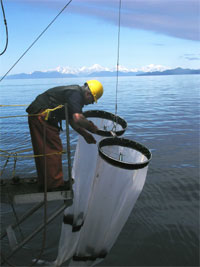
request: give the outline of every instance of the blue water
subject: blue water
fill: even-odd
[[[200,75],[181,75],[174,76],[124,77],[120,77],[117,98],[117,114],[127,120],[128,126],[125,137],[142,143],[150,149],[153,155],[149,168],[146,183],[133,211],[113,248],[108,256],[99,266],[199,266],[199,142],[200,106]],[[4,80],[0,86],[1,93],[0,104],[28,104],[40,93],[52,87],[67,84],[84,84],[85,78],[76,79],[48,79],[26,80]],[[11,152],[25,150],[31,148],[30,137],[27,122],[27,117],[14,117],[1,119],[1,149]],[[106,91],[98,104],[91,105],[83,110],[98,109],[115,113],[116,91],[116,78],[100,78]],[[16,174],[22,177],[32,177],[36,175],[34,163],[32,157],[17,157]],[[59,223],[52,223],[50,229],[55,231],[54,235],[48,237],[48,243],[43,256],[47,261],[55,258],[58,244],[60,219]],[[23,261],[19,252],[11,261],[19,266],[30,264],[33,255],[37,255],[40,250],[41,243],[38,248],[38,241],[33,240],[32,246],[25,249]],[[26,115],[25,106],[21,107],[0,107],[0,117]],[[3,226],[11,220],[11,210],[8,205],[2,205],[1,215],[4,219]],[[4,171],[2,179],[12,177],[14,162],[12,158]],[[71,146],[73,155],[78,135],[70,129]],[[64,149],[66,148],[65,131],[61,133]],[[65,154],[63,158],[64,171],[67,177]],[[18,155],[30,155],[33,151],[20,153]],[[1,156],[1,168],[5,162],[5,158]],[[23,207],[17,207],[19,213],[23,212]],[[6,240],[3,246],[7,247]]]

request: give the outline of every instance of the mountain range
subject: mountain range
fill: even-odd
[[[25,73],[16,74],[7,76],[6,78],[9,79],[29,79],[50,78],[64,78],[85,77],[115,77],[118,73],[115,71],[108,71],[110,70],[102,71],[96,71],[89,73],[74,73],[76,74],[70,73],[65,73],[58,71],[60,70],[56,70],[54,71],[33,71],[35,72],[29,74]],[[145,76],[166,75],[177,75],[196,74],[200,74],[200,69],[190,69],[176,68],[174,69],[170,69],[162,71],[145,72],[139,71],[119,71],[118,74],[119,76]]]
[[[195,74],[200,74],[200,69],[195,70],[193,69],[189,69],[175,68],[177,69],[173,69],[162,71],[163,72],[157,71],[144,73],[138,74],[138,76],[157,75],[178,75]]]

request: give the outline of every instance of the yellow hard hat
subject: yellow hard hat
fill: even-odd
[[[86,82],[94,98],[95,102],[97,102],[97,101],[103,94],[103,87],[101,83],[99,81],[95,80],[89,80]]]

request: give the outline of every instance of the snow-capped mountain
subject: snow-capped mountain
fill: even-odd
[[[30,79],[43,78],[58,78],[81,77],[111,77],[116,76],[117,71],[117,67],[110,68],[102,66],[98,64],[95,64],[89,67],[84,66],[77,68],[73,68],[69,66],[59,66],[55,68],[41,71],[35,71],[29,74],[25,73],[16,74],[7,76],[7,79],[27,79],[32,78]],[[120,65],[118,68],[118,76],[126,76],[147,75],[164,75],[195,74],[199,74],[199,70],[186,69],[178,68],[173,69],[169,67],[158,65],[151,64],[140,68],[129,68]]]

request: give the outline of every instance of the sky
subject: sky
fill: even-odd
[[[121,0],[120,25],[119,29],[119,8],[120,0],[72,0],[63,12],[10,72],[9,74],[26,73],[55,70],[74,73],[78,71],[99,69],[100,70],[115,70],[119,60],[120,70],[149,71],[169,69],[177,67],[195,69],[200,69],[200,0]],[[70,0],[3,0],[4,7],[8,28],[8,47],[6,51],[0,58],[0,77],[5,74],[42,32],[68,2]],[[2,10],[1,9],[0,22],[0,50],[3,51],[6,40],[5,30]],[[119,59],[118,56],[118,43],[119,45]]]

